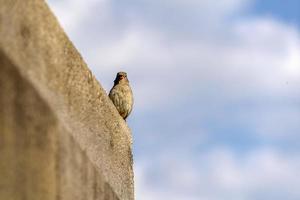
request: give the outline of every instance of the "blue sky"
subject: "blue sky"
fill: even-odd
[[[134,110],[128,121],[134,137],[134,163],[136,200],[254,200],[283,200],[295,200],[300,198],[300,111],[300,30],[299,1],[293,0],[282,1],[276,0],[224,0],[216,2],[205,0],[200,1],[192,0],[181,1],[177,0],[133,0],[127,1],[105,0],[48,0],[49,5],[68,34],[103,87],[108,92],[112,86],[116,71],[127,71],[135,96]]]
[[[300,27],[300,14],[299,9],[300,5],[300,1],[296,0],[288,0],[284,1],[280,0],[256,0],[255,5],[252,10],[255,14],[266,15],[270,15],[278,20],[282,20],[288,23],[291,23]]]

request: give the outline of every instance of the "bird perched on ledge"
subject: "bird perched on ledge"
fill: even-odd
[[[109,97],[110,98],[117,109],[119,113],[123,118],[125,120],[131,112],[132,111],[133,103],[133,96],[132,91],[130,87],[126,72],[118,72],[116,77],[114,81],[114,85],[112,89],[110,90]]]

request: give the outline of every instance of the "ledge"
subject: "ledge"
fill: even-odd
[[[43,184],[54,187],[47,192],[54,195],[56,199],[110,199],[133,200],[133,178],[131,145],[132,141],[130,130],[123,119],[119,115],[103,89],[92,74],[78,52],[68,38],[43,0],[0,0],[0,80],[2,92],[0,96],[0,131],[4,133],[3,147],[0,151],[2,158],[22,160],[31,159],[30,163],[24,162],[31,171],[25,173],[38,173],[46,169],[44,165],[30,166],[32,162],[42,162],[43,158],[51,160],[45,173],[40,179],[36,180],[36,184]],[[10,181],[15,175],[8,176],[9,167],[14,167],[17,163],[8,161],[8,165],[0,164],[0,199],[5,196],[13,195],[13,189],[10,193],[6,188],[16,186],[16,181]],[[103,194],[103,198],[87,195],[83,185],[79,186],[77,182],[90,184],[88,178],[98,177],[96,181],[92,180],[96,185],[89,187],[91,192]],[[29,137],[29,146],[24,145],[24,151],[31,149],[27,154],[15,156],[15,144]],[[32,190],[35,179],[29,180],[25,178],[28,187],[18,190],[28,196],[38,199],[38,193],[45,190],[35,191],[33,196],[28,195],[28,191]],[[48,150],[41,151],[39,156],[33,157],[25,157],[34,155],[40,148],[33,144],[39,138],[48,142],[43,144]],[[37,133],[29,136],[21,132],[27,127],[29,133]],[[42,128],[30,131],[33,124]],[[74,168],[76,164],[80,165],[86,163],[83,168]],[[11,113],[14,108],[19,114]],[[32,124],[28,120],[28,116],[31,116]],[[111,189],[111,194],[104,196]],[[102,186],[100,191],[97,184]],[[50,176],[52,172],[56,177]],[[19,146],[18,151],[23,149]],[[16,123],[18,121],[25,123]],[[0,158],[0,162],[4,161]]]

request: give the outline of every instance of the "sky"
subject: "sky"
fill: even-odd
[[[134,110],[127,121],[133,133],[135,188],[136,200],[269,200],[300,200],[300,194],[300,21],[300,0],[223,0],[219,1],[199,0],[130,0],[126,1],[106,0],[47,0],[62,26],[104,89],[109,92],[117,71],[126,71],[135,96]]]

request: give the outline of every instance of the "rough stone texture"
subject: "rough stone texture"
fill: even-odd
[[[0,200],[78,200],[101,199],[110,200],[133,200],[133,179],[131,145],[132,141],[130,131],[125,122],[119,115],[109,99],[61,28],[43,0],[0,0]]]

